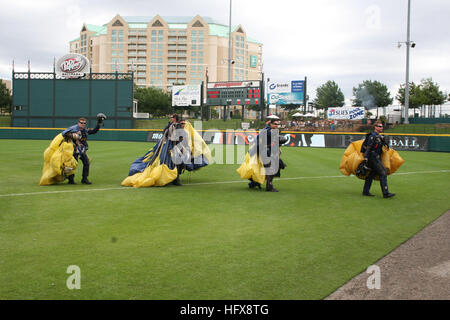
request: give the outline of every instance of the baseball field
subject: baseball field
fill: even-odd
[[[388,177],[390,191],[397,194],[393,199],[383,199],[378,182],[374,181],[371,192],[377,196],[370,198],[361,196],[363,181],[353,176],[345,177],[338,169],[344,149],[302,148],[282,148],[282,158],[288,167],[273,182],[279,193],[250,189],[236,172],[241,160],[233,147],[220,147],[227,164],[212,163],[196,172],[185,172],[180,179],[183,185],[135,189],[120,186],[120,182],[126,177],[130,163],[151,148],[152,143],[91,141],[88,153],[92,160],[90,179],[93,185],[80,184],[82,163],[75,177],[76,185],[61,184],[43,187],[38,185],[43,165],[43,153],[50,141],[38,140],[0,140],[0,299],[153,299],[166,300],[189,299],[255,299],[280,300],[323,299],[356,275],[406,241],[450,208],[450,153],[416,152],[399,152],[406,161],[396,173]],[[70,286],[73,266],[79,271],[79,289]]]

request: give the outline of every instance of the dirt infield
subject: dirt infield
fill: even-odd
[[[379,269],[373,268],[358,275],[326,298],[324,300],[450,300],[450,211],[447,211],[435,221],[390,253],[375,263]],[[376,288],[379,283],[379,289]],[[379,275],[378,280],[375,278]]]

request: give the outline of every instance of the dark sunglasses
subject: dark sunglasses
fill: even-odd
[[[383,127],[383,125],[376,125],[376,127]]]
[[[86,122],[78,122],[81,124],[86,124]]]

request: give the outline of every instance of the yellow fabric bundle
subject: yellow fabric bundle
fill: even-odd
[[[364,159],[363,155],[360,151],[364,139],[355,141],[350,144],[345,151],[341,161],[339,169],[344,175],[348,176],[352,174],[356,175],[355,173],[358,167]],[[383,148],[383,152],[381,157],[384,167],[387,169],[388,175],[392,174],[398,170],[400,166],[404,163],[404,160],[397,152],[391,148],[387,149],[384,145]],[[375,179],[379,179],[376,176]]]
[[[211,162],[211,152],[209,148],[199,133],[194,129],[189,121],[185,121],[185,125],[184,130],[188,133],[189,139],[189,145],[192,155],[193,159],[203,154],[204,157],[207,158],[208,162]]]
[[[124,179],[121,184],[122,186],[137,187],[135,188],[142,187],[163,186],[176,179],[177,175],[177,168],[175,167],[171,171],[166,164],[160,164],[159,155],[158,156],[153,163],[153,164],[149,166],[142,172],[137,173]]]
[[[251,179],[255,182],[262,184],[265,182],[265,169],[260,159],[259,158],[257,152],[255,155],[251,156],[247,153],[244,161],[241,165],[236,171],[238,172],[242,179]]]
[[[44,164],[39,185],[51,185],[63,181],[66,177],[75,173],[78,163],[73,156],[74,149],[72,142],[65,142],[62,134],[58,134],[52,141],[44,153]]]
[[[177,169],[175,166],[172,170],[165,164],[161,164],[160,159],[160,155],[162,148],[159,148],[159,153],[156,157],[153,163],[146,168],[141,172],[135,173],[135,174],[124,179],[121,184],[123,186],[142,187],[163,186],[171,182],[177,178]],[[186,121],[184,130],[188,133],[188,143],[193,157],[201,156],[202,154],[207,158],[210,163],[211,159],[211,151],[200,135],[192,126],[188,121]],[[151,151],[143,161],[148,162],[150,158],[152,158],[153,153]]]

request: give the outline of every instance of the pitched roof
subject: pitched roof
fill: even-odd
[[[161,16],[162,19],[169,24],[173,23],[176,24],[187,24],[192,21],[195,17],[196,16]],[[147,23],[151,21],[154,17],[155,16],[122,16],[123,19],[128,23]],[[218,22],[209,17],[203,17],[202,15],[202,19],[209,24],[212,23],[218,23]]]
[[[185,29],[190,22],[196,17],[194,16],[160,16],[166,22],[167,22],[170,29]],[[228,38],[228,33],[229,29],[228,25],[221,24],[209,17],[202,17],[203,20],[208,23],[209,27],[209,35],[223,37]],[[140,29],[147,28],[147,24],[155,17],[147,16],[121,16],[128,24],[129,28]],[[101,26],[89,24],[86,24],[87,30],[96,32],[94,36],[105,34],[107,33],[107,23]],[[261,42],[247,36],[247,41],[259,44],[261,44]],[[239,27],[237,26],[232,26],[232,33]],[[78,37],[69,42],[80,40],[80,37]]]

